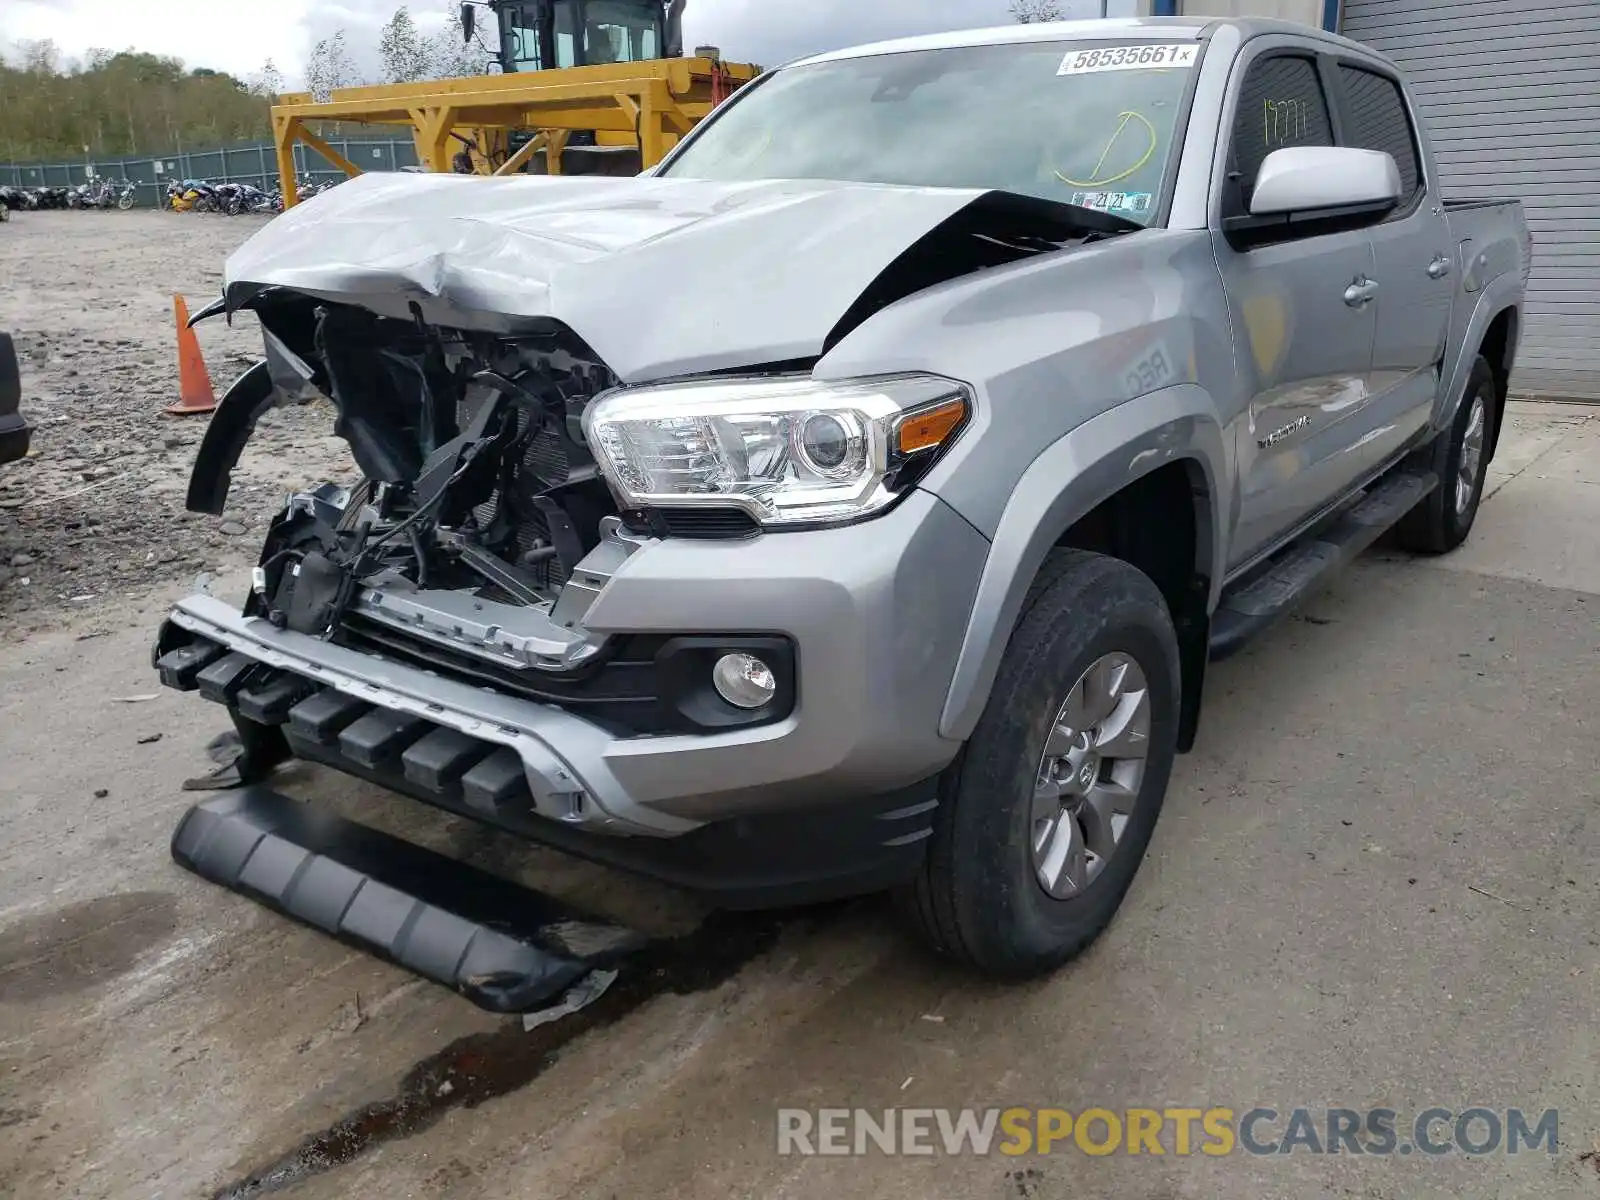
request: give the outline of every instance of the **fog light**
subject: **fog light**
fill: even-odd
[[[720,696],[730,704],[746,709],[760,708],[772,700],[776,692],[776,679],[770,668],[761,659],[747,653],[733,653],[722,656],[716,663],[712,673],[713,684]]]

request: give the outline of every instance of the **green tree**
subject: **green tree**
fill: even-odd
[[[406,6],[401,5],[381,30],[378,47],[384,81],[388,83],[406,83],[430,78],[432,74],[432,46],[420,33]]]
[[[464,39],[459,19],[459,4],[447,0],[445,5],[446,15],[442,25],[429,40],[431,56],[431,78],[444,79],[486,74],[495,55],[485,38],[493,36],[493,24],[491,20],[488,31],[479,25],[471,42]]]
[[[65,63],[51,42],[22,44],[11,61],[0,61],[0,151],[13,160],[82,159],[86,152],[90,157],[136,155],[262,138],[270,133],[267,102],[230,75],[202,67],[189,70],[180,60],[134,51],[90,50],[83,63]]]
[[[1035,23],[1055,21],[1063,19],[1064,15],[1062,4],[1057,0],[1012,0],[1011,11],[1014,19],[1021,23]]]
[[[344,30],[340,29],[329,37],[319,40],[314,46],[307,63],[306,74],[308,88],[317,102],[327,102],[331,90],[356,85],[359,81],[354,64],[349,55]]]

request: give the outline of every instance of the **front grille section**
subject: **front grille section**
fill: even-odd
[[[194,668],[193,662],[217,646],[201,638],[160,655],[155,662],[164,684],[226,704],[262,724],[281,727],[294,754],[304,760],[323,763],[446,808],[514,823],[568,816],[586,801],[580,792],[548,797],[543,813],[533,797],[521,759],[514,750],[410,714],[393,711],[318,685],[309,679],[232,654],[214,655],[214,667]],[[216,683],[222,678],[247,680],[248,685],[231,689]],[[282,703],[283,696],[298,696],[292,704]],[[233,669],[232,660],[241,660],[245,667]],[[226,672],[213,669],[230,663]]]
[[[422,649],[401,633],[353,614],[334,639],[337,644],[490,688],[503,694],[561,707],[619,737],[708,732],[721,729],[769,724],[788,716],[793,706],[793,648],[787,639],[743,636],[697,637],[636,635],[614,639],[601,656],[573,673],[559,675],[508,668],[434,644]],[[781,678],[779,697],[768,709],[740,710],[708,696],[712,651],[747,650],[761,655]]]
[[[567,677],[509,669],[432,646],[423,651],[397,632],[354,615],[334,638],[336,644],[371,655],[375,664],[386,660],[456,677],[500,693],[562,708],[619,738],[707,732],[775,723],[792,713],[796,697],[794,646],[786,638],[745,635],[690,637],[633,636],[616,640],[604,658]],[[491,742],[468,737],[445,724],[386,709],[200,637],[170,621],[164,624],[152,657],[162,683],[181,691],[196,691],[258,725],[283,726],[295,754],[365,775],[399,776],[432,794],[460,794],[470,806],[494,809],[528,800],[517,755]],[[712,668],[721,655],[732,652],[753,653],[769,665],[779,683],[773,700],[759,709],[739,709],[719,697],[712,688]]]
[[[656,510],[663,530],[669,536],[698,539],[730,539],[752,537],[759,533],[760,527],[753,517],[741,510],[730,508],[693,508],[669,507]]]
[[[565,675],[508,668],[441,645],[421,642],[360,615],[352,613],[334,640],[338,644],[480,685],[505,694],[544,703],[554,703],[601,726],[617,737],[677,731],[679,724],[661,712],[655,677],[654,655],[666,639],[637,637],[619,640],[608,649],[605,660]]]

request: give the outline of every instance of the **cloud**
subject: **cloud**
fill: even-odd
[[[268,5],[227,0],[0,0],[0,50],[21,40],[51,38],[66,56],[81,59],[91,48],[134,49],[181,58],[190,67],[205,66],[247,78],[271,57],[290,86],[301,86],[306,59],[316,41],[344,28],[350,56],[369,79],[378,77],[378,31],[397,6],[394,0],[274,0]],[[1009,22],[1009,0],[689,0],[684,23],[687,46],[714,44],[730,59],[772,66],[801,55],[879,39]],[[408,6],[425,31],[441,29],[456,5],[447,0],[416,0]],[[1099,0],[1068,0],[1069,16],[1098,16]],[[1114,11],[1129,0],[1111,0]]]
[[[298,71],[305,54],[302,25],[315,0],[275,0],[269,5],[242,5],[232,2],[194,3],[187,0],[0,0],[0,50],[24,40],[52,40],[64,56],[81,61],[91,49],[105,49],[115,52],[130,49],[179,58],[191,67],[205,67],[240,76],[250,75],[269,57],[286,70]]]
[[[685,15],[685,46],[716,44],[728,59],[773,66],[798,56],[875,40],[948,30],[1008,23],[1008,0],[871,0],[813,0],[809,3],[774,3],[770,0],[689,0]]]

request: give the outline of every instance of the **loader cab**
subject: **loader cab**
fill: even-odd
[[[655,60],[668,56],[667,7],[659,0],[491,0],[489,6],[498,18],[500,40],[499,59],[503,72],[523,72]]]

